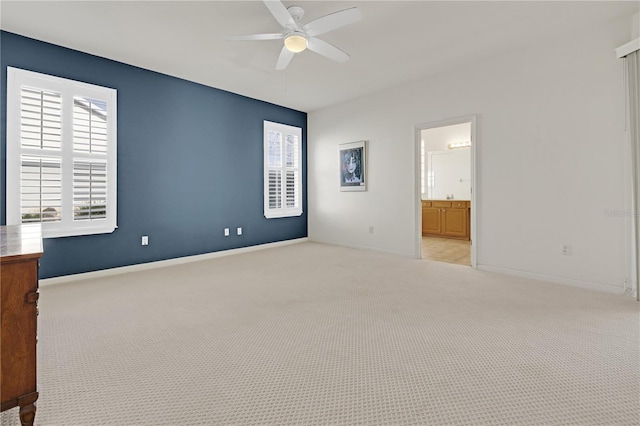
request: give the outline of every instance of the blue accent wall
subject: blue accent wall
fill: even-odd
[[[117,89],[118,140],[117,144],[118,228],[111,234],[45,239],[40,278],[48,278],[225,250],[307,237],[306,144],[307,117],[305,113],[114,61],[2,31],[0,35],[1,94],[1,223],[6,224],[6,98],[7,66],[19,68]],[[263,120],[301,127],[303,131],[303,216],[290,218],[265,219],[263,212]],[[141,246],[141,235],[149,235],[149,246]],[[225,238],[222,230],[231,227],[231,236]],[[243,227],[243,236],[236,236],[236,227]]]

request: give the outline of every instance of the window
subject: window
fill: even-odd
[[[104,233],[112,232],[116,227],[116,90],[9,67],[7,68],[7,224],[42,223],[43,237],[55,237]]]
[[[272,218],[298,216],[302,215],[302,207],[301,203],[302,195],[301,183],[302,179],[301,162],[302,130],[299,128],[272,122],[264,121],[264,214],[266,218]]]

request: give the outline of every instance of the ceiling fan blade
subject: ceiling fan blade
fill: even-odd
[[[303,29],[306,33],[310,37],[322,34],[361,20],[362,16],[360,11],[357,7],[353,7],[323,16],[310,22],[303,26]]]
[[[279,56],[276,66],[276,70],[284,70],[288,65],[294,55],[294,53],[290,51],[285,47],[283,47]]]
[[[350,59],[350,56],[346,53],[338,48],[326,42],[314,37],[309,37],[307,47],[308,49],[328,58],[338,62],[345,62]]]
[[[283,33],[269,33],[267,34],[262,34],[240,35],[236,35],[224,36],[225,39],[233,41],[240,40],[268,40],[283,39]]]
[[[289,28],[294,29],[292,28],[299,29],[293,18],[289,12],[280,0],[263,0],[264,3],[274,17],[282,27]]]

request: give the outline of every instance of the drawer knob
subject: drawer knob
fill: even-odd
[[[39,298],[39,293],[36,291],[34,292],[27,293],[26,298],[26,302],[29,303],[37,303],[37,302]]]

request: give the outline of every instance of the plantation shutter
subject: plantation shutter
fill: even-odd
[[[74,161],[73,176],[73,192],[74,220],[81,220],[104,219],[106,216],[107,194],[106,163],[102,162],[78,161]]]
[[[24,153],[31,153],[32,155],[21,155],[20,162],[20,178],[21,184],[20,215],[23,223],[61,221],[62,207],[61,146],[62,130],[62,107],[61,94],[56,92],[27,87],[21,87],[20,92],[20,145]]]
[[[20,143],[23,148],[50,149],[59,151],[61,147],[62,121],[62,107],[61,94],[54,92],[24,87],[21,89],[20,112]]]
[[[299,166],[298,162],[299,158],[298,151],[299,144],[298,137],[291,134],[286,134],[286,141],[284,149],[286,182],[284,190],[286,206],[288,208],[296,208],[300,201],[297,195],[299,191]]]
[[[268,182],[269,188],[268,192],[269,206],[270,210],[282,208],[282,132],[275,130],[268,130],[267,136],[268,140]]]
[[[297,216],[302,215],[301,200],[301,129],[276,123],[264,121],[265,175],[265,217],[270,218],[276,217]]]
[[[116,199],[116,90],[8,67],[7,80],[7,224],[41,222],[44,237],[79,235],[112,232],[116,227]]]
[[[73,149],[74,153],[73,172],[73,220],[86,220],[105,219],[108,201],[107,190],[107,164],[106,160],[107,148],[107,128],[108,118],[106,101],[79,96],[73,96]]]
[[[96,100],[83,97],[74,96],[74,129],[73,148],[75,152],[87,152],[105,154],[107,150],[107,106],[105,101]]]
[[[26,156],[22,156],[21,165],[21,213],[22,223],[45,222],[60,221],[62,212],[62,192],[61,163],[60,158],[43,158]]]

